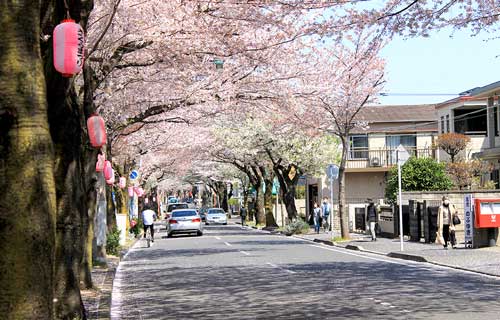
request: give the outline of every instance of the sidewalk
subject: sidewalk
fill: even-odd
[[[370,235],[351,234],[351,241],[333,243],[330,238],[330,234],[324,232],[319,234],[310,234],[296,236],[305,239],[320,242],[348,249],[375,253],[401,259],[432,263],[434,264],[500,277],[500,247],[492,247],[476,249],[465,249],[463,244],[457,245],[457,249],[452,249],[444,250],[442,246],[438,244],[428,244],[421,242],[411,242],[407,240],[404,241],[404,251],[400,252],[400,242],[399,238],[395,239],[378,238],[376,242],[372,242]]]

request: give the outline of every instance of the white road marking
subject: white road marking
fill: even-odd
[[[221,240],[221,238],[217,236],[214,237],[216,238],[214,239]]]
[[[310,246],[326,250],[340,253],[348,255],[356,256],[362,258],[373,260],[390,263],[401,265],[412,265],[408,263],[407,263],[392,261],[385,259],[373,257],[365,255],[356,254],[356,253],[347,252],[343,250],[340,250],[322,246],[316,245],[310,245]]]
[[[229,246],[233,246],[229,243],[227,242],[223,242],[225,243],[225,245]]]
[[[241,250],[238,252],[242,252],[241,253],[246,255],[248,256],[251,254],[245,251],[241,251]]]

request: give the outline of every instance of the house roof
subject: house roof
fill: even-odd
[[[497,81],[484,86],[480,87],[473,88],[460,93],[461,96],[482,97],[486,97],[500,94],[500,81]]]
[[[356,117],[356,119],[369,122],[370,123],[385,122],[383,123],[392,122],[414,122],[437,121],[437,115],[434,104],[424,104],[422,105],[404,105],[368,106],[362,108]]]
[[[437,113],[434,104],[425,104],[421,105],[399,105],[371,106],[363,107],[355,118],[358,120],[368,122],[369,128],[365,129],[355,129],[352,133],[371,132],[422,132],[437,131]]]

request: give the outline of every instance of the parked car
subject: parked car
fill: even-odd
[[[169,205],[168,203],[165,219],[169,219],[173,211],[179,209],[188,209],[189,207],[187,203],[170,203]]]
[[[200,217],[194,209],[178,209],[172,211],[171,217],[167,222],[167,237],[172,237],[173,234],[186,233],[195,233],[200,237],[203,233],[203,226]]]
[[[198,212],[202,220],[202,222],[206,222],[206,218],[207,208],[200,208]]]
[[[227,217],[226,213],[223,209],[219,208],[211,208],[207,210],[206,218],[206,222],[205,222],[207,225],[211,223],[214,224],[220,224],[227,225]]]

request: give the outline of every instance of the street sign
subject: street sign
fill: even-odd
[[[132,181],[133,180],[137,179],[138,175],[138,172],[136,170],[132,170],[130,173],[129,177]]]
[[[339,168],[337,165],[333,164],[329,164],[326,169],[326,173],[330,180],[331,179],[337,179],[339,174]]]
[[[472,200],[472,194],[465,194],[464,199],[464,220],[465,246],[467,248],[473,248],[474,223],[473,209]]]
[[[404,147],[404,146],[400,144],[396,150],[394,152],[394,158],[397,159],[397,162],[402,165],[410,158],[410,154],[408,152]]]

